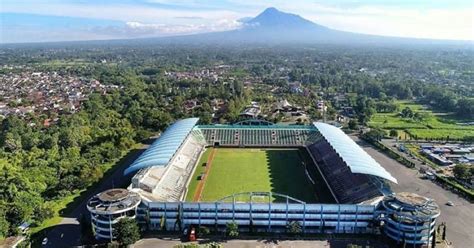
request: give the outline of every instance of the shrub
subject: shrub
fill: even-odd
[[[179,244],[172,247],[174,248],[223,248],[223,245],[215,242],[210,242],[212,243],[200,245],[195,243],[181,244]]]
[[[231,221],[233,222],[228,222],[226,226],[227,235],[232,238],[238,237],[239,236],[238,225],[235,221]]]
[[[300,222],[296,221],[291,221],[287,224],[286,228],[288,233],[294,234],[298,234],[302,232],[302,228]]]
[[[125,246],[133,244],[140,239],[140,233],[138,225],[135,219],[124,218],[119,220],[119,221],[116,225],[115,231],[115,235],[118,237],[117,240],[120,244]]]
[[[206,236],[210,234],[210,229],[208,227],[202,226],[200,227],[199,227],[197,232],[198,236]]]

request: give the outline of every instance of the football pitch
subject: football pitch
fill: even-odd
[[[186,199],[188,201],[198,201],[207,202],[219,200],[225,197],[236,193],[251,192],[272,192],[287,195],[306,202],[318,202],[318,200],[312,184],[307,178],[305,174],[303,163],[312,163],[312,161],[306,161],[308,158],[306,151],[297,149],[251,149],[245,148],[241,149],[229,148],[208,148],[201,158],[197,165],[196,169],[190,182]],[[268,201],[268,199],[261,199],[261,201]],[[257,199],[253,198],[253,201],[260,201]],[[240,201],[245,201],[245,199],[237,199]],[[276,198],[270,199],[275,202]]]

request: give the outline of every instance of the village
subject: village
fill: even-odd
[[[47,126],[60,114],[68,114],[76,112],[81,108],[81,102],[87,99],[89,94],[96,92],[104,94],[113,89],[119,88],[115,85],[102,85],[98,80],[84,78],[71,75],[63,75],[54,71],[42,72],[37,72],[30,68],[18,73],[11,72],[4,74],[0,74],[0,119],[10,115],[16,115],[25,118],[32,115],[46,115],[46,119],[44,125]]]

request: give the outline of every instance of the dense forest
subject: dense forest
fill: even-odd
[[[63,198],[100,180],[107,169],[137,143],[164,129],[176,119],[192,116],[200,117],[201,123],[222,122],[233,122],[239,119],[239,113],[250,101],[269,102],[277,98],[286,98],[308,108],[312,119],[322,118],[315,111],[315,100],[324,99],[331,103],[328,112],[335,112],[339,106],[333,97],[339,94],[346,96],[350,106],[356,111],[358,123],[364,125],[374,112],[393,111],[395,99],[413,99],[437,109],[454,113],[461,119],[474,121],[474,50],[451,47],[343,47],[326,45],[301,47],[284,46],[268,47],[186,47],[167,45],[141,46],[59,45],[39,46],[3,47],[0,54],[0,74],[13,74],[29,68],[34,71],[49,71],[97,80],[103,84],[118,85],[116,89],[105,94],[93,93],[83,102],[81,110],[75,113],[59,115],[57,123],[47,128],[41,124],[48,116],[34,115],[23,118],[13,115],[6,116],[2,119],[0,134],[0,236],[15,234],[17,226],[25,220],[38,225],[55,214],[51,202]],[[224,67],[218,78],[188,78],[170,77],[169,72],[192,72]],[[222,116],[216,121],[213,117],[212,99],[225,99],[226,107]],[[197,98],[201,106],[188,111],[183,107],[185,102]],[[298,81],[307,92],[303,94],[291,92],[291,84]]]

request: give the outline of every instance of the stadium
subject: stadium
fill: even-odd
[[[113,226],[121,217],[136,218],[143,229],[177,231],[190,226],[205,226],[217,231],[225,229],[227,223],[234,221],[242,231],[286,233],[289,222],[298,222],[304,233],[361,233],[372,234],[382,232],[394,241],[417,245],[429,243],[434,229],[436,218],[440,215],[439,207],[430,199],[411,193],[393,194],[390,189],[389,183],[397,183],[396,179],[371,157],[338,127],[318,122],[308,125],[281,125],[259,120],[250,120],[228,125],[197,125],[199,118],[190,118],[177,121],[165,130],[158,139],[125,170],[126,175],[135,173],[127,190],[113,194],[107,191],[93,197],[88,204],[95,235],[97,239],[113,239]],[[140,195],[138,204],[136,195]]]

